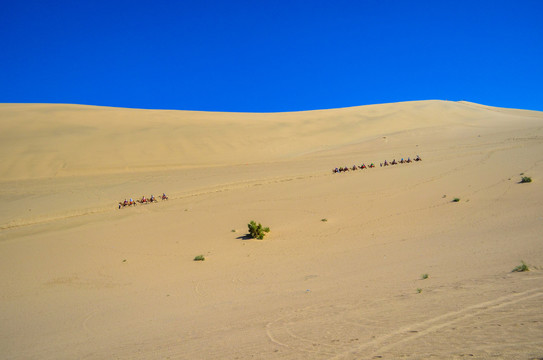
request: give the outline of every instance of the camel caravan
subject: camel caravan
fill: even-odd
[[[371,164],[366,166],[364,162],[361,166],[353,165],[352,167],[348,167],[346,166],[333,169],[333,173],[349,172],[350,171],[362,170],[375,167],[374,163],[369,163]],[[386,160],[382,163],[380,163],[380,167],[386,166],[390,166],[399,164],[403,164],[417,162],[422,160],[418,154],[412,161],[409,156],[406,161],[402,157],[400,161],[396,161],[396,159],[393,159],[393,161],[389,162]]]
[[[150,198],[146,198],[145,196],[142,196],[142,198],[137,200],[133,200],[131,197],[130,200],[125,199],[123,202],[119,202],[118,208],[120,209],[125,207],[128,206],[135,206],[139,203],[140,204],[147,204],[155,202],[158,202],[157,198],[154,197],[152,194]],[[160,197],[161,200],[168,200],[168,196],[164,193]]]

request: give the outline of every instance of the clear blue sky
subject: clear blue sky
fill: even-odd
[[[104,1],[50,0],[46,1],[4,0],[0,12],[0,103],[71,103],[140,108],[256,112],[296,111],[426,99],[466,100],[494,106],[530,109],[543,111],[543,0],[402,1],[386,0],[254,0]]]

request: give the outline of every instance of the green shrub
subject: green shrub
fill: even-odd
[[[428,279],[429,275],[426,273],[427,274],[422,274],[421,277],[422,280]]]
[[[422,291],[422,289],[421,288],[417,288],[417,293],[419,293],[419,295]]]
[[[529,266],[523,261],[521,261],[521,265],[516,266],[512,271],[513,272],[522,272],[529,271]]]
[[[457,197],[452,200],[454,202],[459,202],[460,200],[461,199]]]
[[[525,176],[522,177],[520,182],[523,183],[528,183],[532,182],[532,181],[531,177]]]
[[[202,255],[199,255],[195,257],[194,260],[195,261],[204,261],[205,259],[206,258]]]
[[[265,235],[265,233],[267,233],[271,230],[267,227],[263,227],[259,222],[258,225],[255,221],[251,221],[248,225],[249,234],[252,238],[259,239],[263,239]]]
[[[325,218],[321,219],[322,222],[325,222],[329,221]]]

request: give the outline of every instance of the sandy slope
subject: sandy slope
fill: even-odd
[[[543,267],[543,113],[490,107],[464,102],[424,101],[294,113],[266,114],[237,114],[121,109],[72,105],[0,104],[1,199],[0,216],[0,356],[9,359],[134,359],[301,359],[433,359],[529,359],[543,357],[543,272],[536,267]],[[172,197],[168,202],[116,210],[117,200],[164,192]],[[271,227],[272,231],[264,241],[245,240],[246,225],[251,218]],[[375,169],[332,175],[332,167],[377,162]],[[421,154],[423,162],[380,168],[378,162]],[[510,273],[522,258],[534,268],[529,273]],[[534,178],[531,184],[519,184],[521,172]],[[197,254],[205,254],[206,262],[191,261]]]

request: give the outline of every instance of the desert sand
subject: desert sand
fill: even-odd
[[[534,359],[543,357],[543,113],[437,100],[301,112],[257,114],[128,109],[60,104],[0,104],[0,358],[7,359]],[[118,209],[119,200],[168,193],[169,201]],[[247,223],[252,219],[272,229],[263,240],[247,239]],[[374,162],[377,168],[333,174],[334,167]],[[423,161],[380,168],[382,161],[418,156]],[[523,260],[530,266],[530,272],[510,272]],[[532,177],[531,183],[520,183],[522,175]],[[196,255],[204,255],[206,261],[192,261]]]

